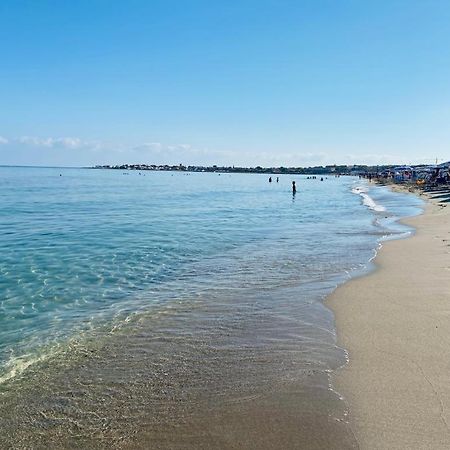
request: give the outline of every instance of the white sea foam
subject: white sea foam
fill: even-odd
[[[35,356],[28,354],[18,357],[14,357],[9,360],[4,366],[5,371],[0,377],[0,385],[9,380],[17,376],[22,374],[26,369],[35,363],[46,360],[51,354],[43,354]]]
[[[364,186],[358,186],[354,188],[353,187],[352,192],[361,196],[363,201],[363,204],[369,208],[377,212],[381,212],[386,211],[385,207],[375,202],[372,197],[368,194],[368,188]]]

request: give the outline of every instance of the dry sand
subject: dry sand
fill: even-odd
[[[423,215],[404,221],[417,229],[414,237],[384,243],[375,261],[378,269],[367,276],[355,279],[339,287],[329,298],[328,305],[335,312],[339,344],[349,351],[349,363],[334,376],[333,384],[346,400],[350,409],[349,422],[361,449],[450,449],[450,202],[445,208],[434,201],[429,201]]]

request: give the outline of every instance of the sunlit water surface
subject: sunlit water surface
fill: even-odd
[[[321,302],[336,285],[366,270],[382,238],[405,235],[411,231],[396,222],[397,218],[419,213],[420,202],[415,196],[393,193],[382,187],[374,187],[357,178],[328,176],[324,181],[298,176],[280,176],[280,182],[268,183],[268,176],[251,174],[147,172],[79,169],[0,168],[0,386],[7,406],[15,405],[17,413],[9,418],[11,440],[16,438],[21,408],[29,408],[33,397],[47,398],[46,404],[36,403],[36,417],[27,422],[28,430],[22,437],[25,446],[35,438],[36,430],[72,430],[74,419],[86,435],[98,433],[100,419],[85,412],[105,410],[98,398],[110,399],[109,426],[102,438],[116,442],[127,427],[118,419],[126,412],[136,427],[151,420],[140,416],[150,403],[158,421],[173,421],[182,408],[185,416],[201,391],[202,402],[220,398],[257,396],[277,383],[295,383],[315,373],[314,383],[304,381],[305,396],[324,390],[323,399],[334,397],[336,416],[346,412],[328,383],[329,372],[346,362],[345,351],[337,347],[332,314]],[[73,396],[62,406],[69,390],[83,393],[74,404]],[[54,410],[68,420],[54,424]],[[11,393],[19,387],[26,404]],[[297,180],[297,195],[291,193],[291,180]],[[121,404],[121,413],[113,414],[113,406]],[[130,396],[145,403],[125,401]]]

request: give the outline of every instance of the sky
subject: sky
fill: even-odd
[[[265,166],[307,166],[333,164],[414,164],[450,160],[450,2],[446,0],[313,0],[309,1],[261,0],[156,0],[90,1],[0,0],[0,165],[81,166],[130,163]]]

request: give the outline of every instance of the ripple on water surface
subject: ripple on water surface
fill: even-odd
[[[269,185],[265,176],[241,175],[147,173],[145,177],[132,172],[127,178],[118,171],[70,170],[34,169],[0,169],[2,190],[0,234],[2,287],[0,310],[0,364],[2,368],[2,438],[7,442],[22,442],[24,447],[38,438],[65,446],[70,439],[88,446],[131,443],[140,429],[151,432],[144,439],[168,443],[167,430],[208,421],[212,430],[217,424],[213,418],[224,417],[231,412],[271,422],[260,414],[287,396],[301,404],[295,424],[317,422],[330,427],[330,415],[336,418],[332,428],[345,418],[345,409],[336,394],[329,390],[328,372],[346,361],[344,352],[335,345],[333,318],[321,302],[337,283],[365,267],[382,235],[388,234],[383,219],[395,217],[397,202],[386,190],[366,190],[376,204],[388,205],[386,212],[365,207],[360,196],[353,193],[355,179],[334,177],[322,183],[297,177],[299,189],[294,203],[290,194],[290,177],[280,176],[280,183]],[[345,429],[342,438],[353,445]],[[409,209],[417,205],[410,199]]]

